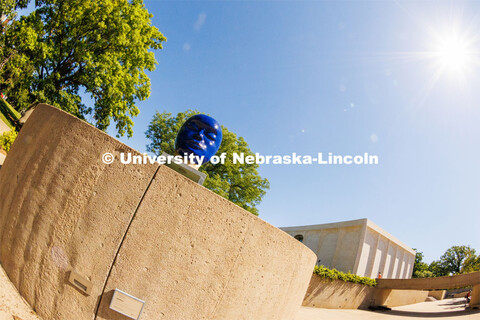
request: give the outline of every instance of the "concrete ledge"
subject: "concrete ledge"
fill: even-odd
[[[365,285],[342,281],[343,280],[334,280],[326,279],[314,274],[311,279],[309,286],[302,305],[310,307],[333,309],[366,309],[371,305],[375,289],[374,287],[370,287]]]
[[[0,261],[15,287],[41,317],[48,320],[127,319],[108,308],[113,289],[117,288],[146,301],[141,319],[292,319],[299,308],[308,285],[316,258],[312,252],[298,241],[246,211],[164,166],[152,165],[122,165],[118,160],[108,166],[102,162],[102,155],[108,151],[118,157],[121,152],[137,152],[84,122],[50,106],[39,105],[22,129],[0,172]],[[92,283],[91,295],[86,295],[67,281],[72,270]]]
[[[445,289],[465,287],[480,284],[480,271],[471,273],[452,276],[429,278],[400,279],[377,279],[377,287],[384,289],[394,289],[417,290],[424,290]]]
[[[480,307],[480,285],[478,284],[474,286],[473,287],[471,296],[470,305],[469,303],[470,308],[475,309],[479,309]]]
[[[385,306],[390,308],[407,305],[419,303],[425,301],[428,295],[428,291],[416,290],[406,290],[384,289],[376,289],[374,295],[374,299],[373,305],[378,306]]]
[[[394,307],[424,302],[428,294],[428,291],[414,290],[403,290],[379,289],[376,287],[370,287],[365,285],[337,280],[332,281],[321,277],[317,275],[313,275],[303,302],[303,306],[333,309],[367,309],[371,306],[377,306]]]
[[[429,290],[428,296],[431,297],[435,298],[436,300],[440,300],[444,299],[446,294],[446,290],[431,290],[430,292]]]

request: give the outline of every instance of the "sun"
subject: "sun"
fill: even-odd
[[[437,49],[435,53],[441,68],[448,71],[462,73],[469,70],[467,69],[472,66],[474,54],[468,40],[466,37],[461,37],[457,32],[452,32],[444,36],[438,40]]]

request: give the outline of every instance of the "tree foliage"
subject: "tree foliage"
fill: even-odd
[[[355,274],[349,273],[351,272],[346,273],[339,271],[335,269],[330,269],[322,265],[318,266],[315,266],[313,273],[321,277],[332,280],[341,280],[347,282],[358,283],[373,287],[377,285],[376,279],[371,279],[373,278],[359,276]]]
[[[439,260],[432,261],[429,265],[423,261],[423,253],[418,251],[417,250],[416,254],[412,277],[416,278],[435,277],[452,275],[480,271],[480,255],[477,256],[475,250],[469,246],[461,245],[463,246],[453,246],[447,250],[440,258]]]
[[[29,0],[3,0],[1,1],[0,2],[0,16],[6,16],[4,17],[8,19],[13,17],[11,16],[14,15],[16,9],[21,8],[25,8],[28,4]]]
[[[416,249],[414,249],[416,252],[415,260],[413,270],[412,278],[424,278],[433,277],[433,273],[429,270],[429,265],[423,261],[423,253],[419,251]]]
[[[478,271],[480,271],[480,255],[476,256],[475,255],[471,255],[464,260],[462,268],[462,273],[468,273]]]
[[[474,249],[469,246],[462,245],[464,246],[453,246],[446,251],[440,258],[440,264],[447,273],[452,274],[458,274],[463,273],[465,265],[464,265],[467,260],[471,259],[476,257],[475,253],[475,249]]]
[[[15,49],[15,53],[0,72],[0,90],[6,93],[11,103],[19,110],[23,110],[36,101],[49,103],[81,118],[92,120],[98,128],[104,130],[109,126],[111,121],[115,122],[118,135],[132,135],[133,117],[137,116],[139,112],[136,102],[147,98],[150,93],[150,81],[145,71],[154,71],[156,61],[152,49],[162,49],[162,42],[167,40],[158,29],[150,24],[152,15],[146,10],[142,0],[68,0],[45,0],[36,2],[36,10],[27,16],[21,17],[3,36],[6,47]],[[87,104],[82,97],[83,93],[91,98],[92,105]]]
[[[432,261],[429,266],[429,270],[433,275],[435,277],[443,276],[447,276],[451,274],[450,273],[444,266],[439,259],[434,261]]]
[[[256,207],[260,202],[269,187],[269,183],[267,179],[263,179],[259,174],[257,170],[259,164],[233,164],[232,159],[232,153],[243,153],[246,155],[254,155],[247,144],[244,139],[231,132],[222,125],[223,139],[220,148],[216,154],[227,153],[225,164],[217,164],[207,163],[201,166],[200,170],[208,175],[204,185],[207,188],[254,214],[258,216],[258,210]],[[155,114],[146,132],[146,136],[152,142],[147,146],[147,150],[158,155],[164,152],[170,154],[174,154],[174,146],[177,133],[184,122],[190,117],[201,112],[191,110],[178,113],[174,118],[171,113],[164,112]]]
[[[0,148],[1,148],[7,152],[9,152],[12,145],[17,135],[17,133],[14,128],[9,131],[5,132],[4,133],[0,135]]]

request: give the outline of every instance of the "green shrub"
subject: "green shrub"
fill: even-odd
[[[350,273],[346,273],[339,271],[335,269],[329,269],[322,265],[318,266],[315,266],[313,273],[321,277],[326,278],[332,280],[341,280],[347,282],[358,283],[366,285],[371,287],[376,286],[376,280],[368,277],[363,277]]]
[[[1,135],[0,136],[0,147],[6,151],[6,152],[10,151],[11,146],[17,136],[17,132],[13,128],[12,130],[5,132]]]

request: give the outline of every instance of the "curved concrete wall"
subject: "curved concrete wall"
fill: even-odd
[[[292,319],[300,306],[309,281],[316,257],[308,248],[278,229],[266,223],[244,210],[164,166],[152,165],[124,165],[117,161],[107,166],[101,161],[103,153],[110,152],[117,156],[122,152],[136,152],[84,122],[52,107],[41,105],[34,112],[21,131],[0,172],[0,262],[16,287],[37,313],[45,319],[127,319],[108,308],[113,290],[117,288],[146,301],[141,319]],[[68,283],[68,274],[71,269],[93,282],[91,295],[85,295]]]
[[[314,274],[311,279],[309,286],[302,305],[310,307],[333,309],[366,309],[373,304],[372,303],[375,292],[375,288],[366,285],[338,280],[332,280],[324,278]]]
[[[377,279],[377,287],[387,289],[402,289],[423,290],[446,289],[458,288],[472,286],[480,284],[480,271],[470,273],[448,276],[429,278],[401,279]]]
[[[424,302],[428,294],[428,291],[414,290],[403,290],[381,289],[361,284],[323,278],[314,274],[312,278],[303,302],[303,306],[334,309],[367,309],[371,306],[377,306],[394,307]]]

